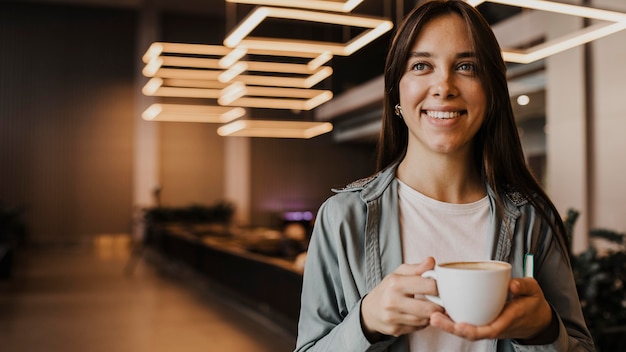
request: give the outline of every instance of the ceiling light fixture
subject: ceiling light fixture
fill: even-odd
[[[247,85],[272,86],[302,88],[310,88],[333,74],[332,68],[328,67],[324,67],[324,68],[309,76],[300,78],[296,77],[269,76],[267,75],[244,75],[244,74],[237,76],[237,80]]]
[[[244,116],[246,112],[244,108],[238,107],[207,106],[197,105],[168,104],[153,104],[142,113],[142,118],[147,121],[193,122],[216,123],[227,123]]]
[[[331,67],[325,66],[316,70],[310,69],[308,65],[276,62],[240,61],[222,74],[217,78],[222,82],[229,82],[235,79],[249,85],[277,86],[307,88],[311,88],[318,83],[332,75],[333,71]],[[261,75],[243,74],[243,72],[261,72]],[[281,74],[277,76],[265,74],[270,72]],[[283,74],[290,74],[293,76],[286,76]]]
[[[200,55],[215,56],[223,56],[229,54],[232,50],[231,48],[227,48],[221,45],[190,44],[186,43],[155,42],[154,42],[150,46],[142,58],[143,62],[147,63],[154,58],[160,56],[165,53]]]
[[[245,75],[238,79],[247,84],[309,88],[332,75],[332,67],[321,66],[332,58],[332,53],[327,52],[321,53],[285,52],[273,50],[249,50],[242,46],[232,49],[216,46],[200,47],[194,44],[177,44],[173,47],[164,42],[152,45],[144,57],[150,58],[142,72],[143,76],[176,79],[218,80],[216,81],[227,83],[232,81],[246,71],[263,72],[275,72],[283,74],[278,76],[266,75],[259,76],[251,75]],[[238,61],[248,53],[252,55],[312,58],[305,64],[278,62]],[[182,54],[172,52],[173,49],[181,49],[183,54],[193,53],[198,55],[210,53],[214,55],[223,52],[225,48],[229,53],[219,59],[174,56],[170,54]],[[284,73],[302,75],[308,75],[304,77],[293,77],[285,76]],[[167,56],[162,54],[169,50]]]
[[[295,47],[300,51],[316,53],[330,52],[335,55],[349,56],[361,48],[388,31],[393,27],[393,23],[388,20],[342,14],[316,12],[283,8],[257,7],[224,39],[224,46],[233,48],[241,44],[252,49],[280,50],[287,51],[291,50]],[[345,43],[328,42],[320,41],[293,40],[274,38],[256,38],[247,36],[267,18],[273,18],[297,20],[321,23],[359,27],[368,29],[353,39]]]
[[[228,106],[233,105],[245,107],[267,108],[280,109],[303,110],[310,110],[332,99],[333,95],[331,91],[327,90],[304,89],[275,87],[255,86],[248,86],[241,82],[236,82],[224,89],[221,95],[218,99],[218,104]]]
[[[332,123],[324,122],[294,121],[266,120],[238,120],[218,128],[217,133],[221,136],[263,137],[278,138],[296,138],[309,139],[328,132],[332,131],[333,127]]]
[[[592,25],[558,38],[553,39],[524,50],[503,50],[502,54],[505,61],[520,63],[530,63],[572,48],[615,33],[626,29],[626,13],[604,10],[589,7],[541,0],[467,0],[465,1],[473,6],[477,6],[484,2],[488,2],[562,14],[606,21],[611,23],[605,23]]]
[[[246,49],[249,54],[254,55],[277,56],[291,57],[308,58],[312,59],[307,64],[310,70],[314,70],[320,67],[329,61],[333,58],[333,54],[329,51],[319,52],[312,52],[294,51],[293,47],[286,50],[280,50],[276,48],[255,49],[251,48]]]
[[[176,87],[164,86],[164,80],[157,77],[155,77],[150,79],[142,89],[142,93],[147,96],[176,97],[201,98],[209,98],[216,99],[220,97],[222,89],[188,87]]]
[[[314,10],[319,10],[341,12],[350,12],[364,0],[331,1],[315,0],[296,0],[298,1],[290,0],[226,0],[226,2],[259,5],[265,5],[283,7],[293,7],[304,8]]]

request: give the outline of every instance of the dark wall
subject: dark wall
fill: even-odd
[[[315,214],[322,202],[332,194],[331,188],[343,186],[356,179],[368,176],[375,171],[375,149],[373,145],[355,144],[338,144],[332,141],[331,135],[323,135],[310,140],[280,139],[253,139],[251,145],[251,196],[252,222],[268,226],[277,224],[282,213],[286,211],[311,211]]]
[[[31,236],[39,241],[72,242],[94,233],[129,232],[131,208],[133,100],[134,91],[133,66],[136,14],[132,11],[110,10],[11,3],[0,3],[0,202],[11,205],[24,206]]]

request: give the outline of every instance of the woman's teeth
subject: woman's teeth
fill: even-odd
[[[451,119],[459,116],[462,114],[459,112],[439,111],[426,111],[426,114],[430,117],[440,119]]]

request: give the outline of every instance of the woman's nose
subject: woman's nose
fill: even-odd
[[[434,80],[432,83],[432,91],[433,95],[442,98],[449,98],[454,97],[458,95],[458,91],[455,85],[451,75],[447,72],[441,72],[441,73],[434,75]]]

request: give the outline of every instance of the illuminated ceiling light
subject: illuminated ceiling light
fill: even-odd
[[[243,61],[232,67],[234,74],[228,75],[226,70],[218,79],[222,82],[227,82],[232,80],[237,76],[237,80],[249,85],[277,86],[306,88],[310,88],[332,75],[333,71],[331,67],[325,66],[316,70],[311,70],[308,65],[270,62],[263,62]],[[299,77],[279,75],[279,76],[264,74],[270,72],[284,74],[286,73],[300,75]],[[262,75],[241,74],[243,71],[256,72],[262,72]],[[240,64],[245,65],[245,69],[235,71],[235,67]],[[239,76],[235,75],[234,73],[239,74]]]
[[[163,79],[163,86],[189,87],[200,88],[222,89],[226,87],[227,84],[212,80],[183,79]]]
[[[218,99],[218,103],[221,105],[229,105],[233,102],[246,94],[246,85],[241,82],[236,82],[223,89]]]
[[[327,90],[269,87],[247,86],[241,82],[237,82],[223,90],[222,94],[218,99],[219,105],[233,105],[245,107],[267,108],[280,109],[303,110],[310,110],[332,99],[333,93]]]
[[[219,60],[219,66],[222,68],[229,68],[247,54],[248,50],[245,46],[240,46],[235,48],[230,52]]]
[[[607,24],[595,24],[563,36],[534,46],[525,50],[503,50],[502,54],[505,61],[521,63],[530,63],[558,53],[626,29],[626,13],[604,10],[589,7],[541,0],[467,0],[465,1],[475,7],[484,2],[496,3],[524,8],[557,13],[611,22]]]
[[[238,0],[226,0],[226,2],[260,5],[265,5],[283,7],[292,7],[305,8],[315,10],[319,10],[341,12],[350,12],[364,0],[331,1],[317,0]]]
[[[218,128],[217,133],[221,136],[234,136],[257,137],[284,138],[299,138],[308,139],[332,131],[333,127],[331,123],[325,122],[291,121],[263,120],[238,120]]]
[[[232,49],[219,45],[194,44],[182,43],[155,42],[150,46],[142,58],[143,62],[146,63],[164,53],[188,54],[195,55],[220,56],[224,56],[230,53]]]
[[[249,85],[277,86],[306,88],[310,88],[332,75],[333,71],[331,67],[319,65],[332,58],[332,54],[327,52],[320,54],[307,54],[292,52],[288,53],[275,51],[268,51],[250,50],[250,55],[246,61],[239,61],[217,77],[220,82],[229,82],[235,79]],[[285,56],[305,58],[312,57],[314,59],[305,64],[292,62],[268,61],[269,60],[282,60]],[[255,61],[255,55],[263,55],[263,61]],[[267,56],[273,56],[273,59],[268,59]],[[278,75],[268,74],[269,73],[278,73]],[[249,73],[244,75],[245,70]]]
[[[249,65],[245,62],[238,62],[225,71],[218,75],[218,81],[223,83],[227,83],[231,81],[236,77],[247,70]]]
[[[230,122],[245,115],[245,109],[238,107],[208,106],[198,105],[168,104],[153,104],[142,113],[142,118],[147,121],[161,121],[184,122],[226,123]]]
[[[215,59],[181,57],[165,56],[160,56],[154,58],[148,62],[142,72],[143,75],[147,77],[159,76],[163,66],[172,67],[200,68],[215,69],[219,69],[219,60]]]
[[[309,62],[307,65],[311,70],[317,69],[327,62],[331,60],[333,56],[331,52],[326,51],[322,53],[317,57]]]
[[[235,47],[240,44],[252,49],[281,50],[288,51],[298,47],[298,51],[320,53],[329,52],[335,55],[349,56],[370,42],[391,29],[393,25],[392,21],[376,18],[355,16],[343,14],[327,13],[281,8],[258,7],[249,14],[224,40],[224,45],[228,47]],[[256,38],[247,36],[268,17],[275,18],[297,20],[339,25],[367,28],[364,32],[346,43],[341,43],[317,41],[291,40],[275,38]]]
[[[258,47],[254,49],[250,48],[247,49],[249,54],[258,55],[279,56],[292,57],[311,58],[312,60],[308,63],[309,69],[314,70],[320,67],[332,59],[333,55],[332,52],[327,51],[321,52],[317,51],[313,52],[295,51],[292,46],[291,48],[274,48],[272,47],[259,49]]]
[[[164,80],[156,77],[149,80],[146,85],[142,89],[142,93],[147,96],[177,97],[202,98],[210,98],[215,99],[219,98],[222,90],[220,89],[201,88],[179,87],[170,87],[164,86]]]
[[[517,101],[518,105],[523,106],[525,106],[529,104],[530,102],[530,97],[527,95],[524,94],[519,96],[518,97],[516,101]]]
[[[142,71],[142,74],[147,77],[153,77],[163,65],[163,61],[158,57],[155,57],[149,61],[146,65]]]
[[[214,70],[185,69],[173,68],[159,68],[151,77],[167,78],[176,79],[186,79],[209,80],[213,80],[217,81],[218,77],[224,71]]]
[[[294,77],[290,77],[254,75],[239,75],[236,80],[242,82],[248,85],[271,86],[302,88],[310,88],[331,75],[332,75],[332,68],[328,67],[325,67],[314,74],[310,76],[302,78]]]

